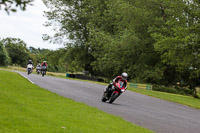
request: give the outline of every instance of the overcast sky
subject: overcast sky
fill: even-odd
[[[11,12],[9,16],[4,10],[0,10],[0,39],[10,37],[15,38],[19,38],[24,41],[27,45],[27,47],[31,47],[30,46],[37,48],[45,48],[53,50],[63,47],[62,45],[54,44],[48,43],[50,42],[44,41],[42,39],[42,35],[44,34],[48,34],[53,35],[53,32],[50,27],[44,27],[43,25],[46,21],[47,19],[42,15],[44,14],[43,11],[47,11],[47,9],[45,5],[43,4],[42,0],[36,0],[33,2],[33,6],[28,6],[26,11],[22,11],[17,8],[18,9],[16,13]]]

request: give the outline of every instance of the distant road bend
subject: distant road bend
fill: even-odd
[[[54,77],[47,76],[43,77],[40,75],[32,74],[28,75],[23,72],[19,72],[25,76],[32,81],[37,85],[50,91],[58,94],[65,97],[70,98],[76,101],[84,103],[97,108],[105,112],[119,116],[133,123],[149,129],[155,132],[160,133],[200,133],[200,110],[191,108],[174,103],[144,95],[129,91],[124,92],[113,104],[110,104],[101,102],[101,97],[103,93],[105,86],[92,83],[74,80],[58,78]]]

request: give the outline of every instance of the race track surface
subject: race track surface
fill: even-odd
[[[25,74],[27,73],[19,72],[25,76],[32,81],[37,85],[50,91],[56,93],[60,95],[74,100],[80,102],[87,104],[87,105],[95,107],[105,112],[119,116],[133,123],[149,129],[155,132],[160,133],[200,133],[200,110],[191,108],[174,103],[144,95],[136,93],[129,91],[127,91],[120,96],[113,104],[105,103],[101,102],[101,99],[105,86],[92,83],[74,80],[58,78],[47,76],[43,77],[40,75],[33,74],[29,75]]]

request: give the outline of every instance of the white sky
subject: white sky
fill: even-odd
[[[27,6],[27,10],[23,11],[17,8],[17,12],[16,13],[10,12],[9,16],[2,8],[0,11],[0,39],[10,37],[15,38],[19,38],[24,41],[27,45],[27,48],[31,46],[35,48],[45,48],[53,50],[63,47],[63,45],[56,44],[50,43],[47,41],[43,41],[42,36],[44,34],[54,35],[53,34],[54,32],[50,29],[53,27],[47,27],[43,26],[47,19],[42,15],[44,15],[43,11],[47,11],[47,7],[43,4],[42,0],[34,0],[33,5],[34,6]]]

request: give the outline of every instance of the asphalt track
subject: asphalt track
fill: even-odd
[[[60,95],[74,100],[79,102],[86,103],[87,105],[95,107],[105,112],[119,116],[133,123],[149,129],[155,132],[160,133],[200,133],[200,110],[191,108],[174,103],[147,96],[129,91],[127,91],[120,96],[113,104],[105,103],[101,102],[101,97],[103,93],[105,86],[92,83],[74,80],[58,78],[47,76],[43,77],[40,75],[33,74],[29,75],[25,74],[27,73],[19,72],[23,75],[32,81],[37,85],[52,92],[56,93]]]

